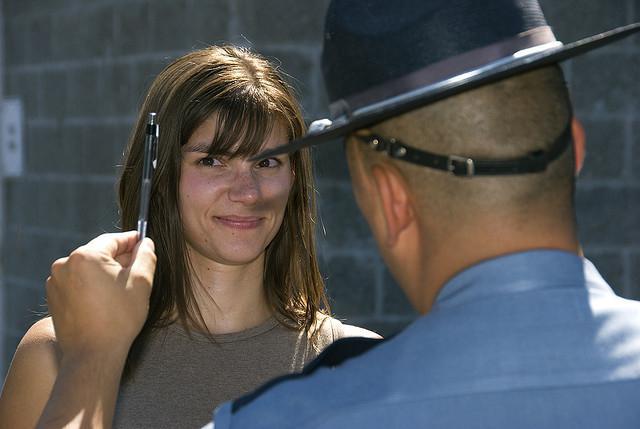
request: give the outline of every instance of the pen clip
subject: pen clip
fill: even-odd
[[[159,125],[156,121],[156,113],[150,113],[147,125],[146,133],[148,138],[150,137],[152,157],[152,167],[154,171],[157,166],[158,149],[159,129]]]
[[[153,153],[153,157],[152,166],[154,171],[155,171],[157,166],[158,150],[159,127],[156,123],[155,127],[155,131],[156,131],[155,135],[153,139],[153,147],[152,149]]]

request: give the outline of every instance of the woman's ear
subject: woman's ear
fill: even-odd
[[[575,163],[575,175],[578,176],[583,166],[584,160],[586,153],[586,138],[584,129],[580,121],[575,117],[573,117],[571,126]]]
[[[409,227],[415,219],[415,215],[414,208],[411,202],[408,186],[403,177],[398,170],[387,164],[385,165],[375,165],[372,169],[372,175],[380,198],[380,202],[386,230],[385,243],[392,248],[397,242],[402,232]]]

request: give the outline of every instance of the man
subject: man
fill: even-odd
[[[638,25],[562,47],[552,36],[536,1],[403,1],[395,2],[333,0],[328,13],[323,63],[334,119],[317,122],[298,148],[345,135],[355,195],[390,270],[416,309],[425,315],[387,342],[347,341],[330,348],[300,376],[288,376],[217,410],[214,427],[326,428],[331,427],[638,427],[640,415],[634,400],[640,391],[640,303],[617,298],[591,263],[580,256],[573,204],[574,177],[583,156],[581,129],[573,118],[564,80],[556,62],[638,29]]]

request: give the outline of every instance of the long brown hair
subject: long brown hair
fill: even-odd
[[[206,333],[206,326],[195,299],[178,201],[181,158],[181,147],[204,120],[215,114],[217,125],[210,152],[246,156],[256,154],[276,123],[287,127],[290,141],[303,135],[305,127],[300,108],[291,88],[266,59],[245,49],[231,46],[218,46],[192,52],[172,62],[160,73],[152,84],[141,109],[126,150],[123,169],[119,183],[119,201],[122,229],[127,230],[136,229],[146,116],[150,112],[157,112],[160,134],[157,167],[152,185],[148,234],[155,241],[157,264],[147,321],[132,347],[127,360],[124,377],[130,376],[136,365],[146,341],[153,329],[178,322]],[[316,202],[310,152],[302,149],[290,156],[294,180],[280,229],[265,251],[264,285],[268,302],[275,315],[291,327],[309,331],[316,321],[316,312],[329,309],[316,257],[315,240]]]

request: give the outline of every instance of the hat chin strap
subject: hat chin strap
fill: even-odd
[[[482,159],[456,155],[441,155],[422,150],[409,146],[394,138],[384,138],[377,134],[363,135],[354,134],[353,136],[378,151],[387,153],[389,157],[411,163],[448,172],[456,176],[464,177],[502,175],[512,175],[542,172],[546,170],[547,166],[564,152],[571,142],[571,117],[564,130],[547,151],[541,150],[534,151],[522,157],[498,160]]]

